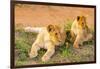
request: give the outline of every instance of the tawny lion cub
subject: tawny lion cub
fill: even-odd
[[[65,32],[63,31],[64,30],[59,27],[60,26],[54,25],[49,25],[46,27],[33,28],[31,27],[27,27],[26,26],[25,31],[36,32],[38,32],[37,38],[36,39],[32,46],[31,50],[29,54],[30,58],[33,58],[37,56],[38,54],[38,50],[40,50],[40,48],[48,49],[47,50],[47,52],[43,55],[42,60],[43,61],[48,61],[55,52],[55,47],[58,46],[59,46],[65,42],[65,37],[66,39]]]
[[[76,35],[76,38],[73,45],[75,48],[79,48],[79,44],[82,44],[83,41],[86,41],[92,38],[93,36],[91,33],[86,21],[86,17],[82,16],[77,16],[77,17],[74,21],[71,27],[71,31]]]

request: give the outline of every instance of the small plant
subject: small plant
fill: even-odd
[[[68,22],[65,22],[64,27],[65,30],[70,30],[73,22],[69,20]]]

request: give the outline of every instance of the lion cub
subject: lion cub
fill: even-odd
[[[83,41],[86,41],[92,38],[93,36],[91,33],[86,21],[86,17],[82,16],[77,16],[77,17],[74,21],[71,27],[71,31],[76,35],[76,38],[73,45],[75,48],[79,48],[79,44],[81,43],[81,45]]]
[[[47,50],[47,52],[43,55],[42,60],[43,61],[48,61],[55,52],[55,47],[57,46],[61,46],[59,45],[64,44],[66,36],[65,35],[65,31],[64,33],[63,28],[62,30],[59,26],[55,25],[49,25],[46,27],[42,27],[38,28],[40,27],[37,28],[33,27],[35,28],[30,27],[26,27],[25,30],[26,31],[34,32],[38,32],[37,38],[36,39],[32,46],[31,50],[29,54],[30,58],[36,57],[38,54],[38,50],[40,50],[40,48],[48,49]]]

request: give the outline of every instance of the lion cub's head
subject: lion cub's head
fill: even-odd
[[[79,28],[84,29],[87,27],[86,21],[86,17],[84,16],[77,16],[77,20]]]
[[[47,29],[50,35],[50,38],[53,43],[57,45],[62,44],[60,43],[64,42],[64,35],[65,37],[64,33],[60,27],[56,25],[48,25]]]

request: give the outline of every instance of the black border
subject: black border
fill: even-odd
[[[10,67],[11,69],[18,68],[22,68],[35,67],[51,66],[55,66],[66,65],[71,65],[84,64],[89,64],[96,63],[96,6],[94,5],[85,5],[75,4],[71,4],[57,3],[41,2],[29,1],[10,1],[11,5],[10,3],[10,9],[11,7],[10,12],[10,27],[11,25],[10,29],[11,33],[10,31],[10,50],[11,48],[10,52],[11,56],[10,57]],[[15,43],[14,45],[15,40],[14,35],[15,37],[15,32],[14,34],[15,30],[14,32],[15,28],[14,25],[15,27],[14,22],[14,5],[18,3],[21,4],[32,4],[43,5],[47,5],[60,6],[74,7],[90,8],[94,8],[94,30],[95,36],[94,34],[95,39],[94,37],[95,42],[94,40],[95,47],[94,54],[95,52],[94,61],[85,62],[81,62],[75,63],[77,62],[73,63],[64,63],[58,64],[60,63],[56,64],[47,64],[33,65],[17,66],[15,66],[14,57],[15,56],[14,53],[15,53],[14,49]]]

